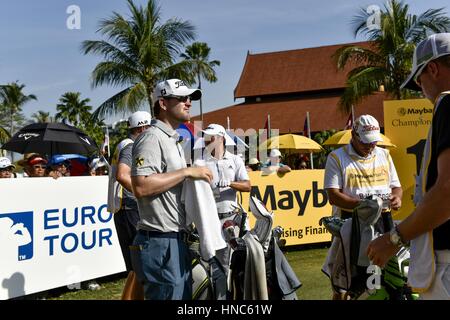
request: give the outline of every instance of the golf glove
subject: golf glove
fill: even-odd
[[[231,183],[232,182],[228,179],[221,179],[218,184],[218,186],[222,188],[229,187]]]

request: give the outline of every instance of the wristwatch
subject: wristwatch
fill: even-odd
[[[401,236],[399,232],[398,227],[396,224],[394,228],[390,232],[390,242],[394,245],[398,247],[406,246],[407,245],[406,243],[402,241]]]

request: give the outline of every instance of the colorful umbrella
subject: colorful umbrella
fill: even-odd
[[[347,130],[340,131],[336,133],[325,141],[322,145],[332,146],[337,147],[335,146],[340,146],[345,145],[350,143],[351,137],[351,129]],[[394,148],[396,147],[385,135],[381,134],[381,137],[383,140],[377,143],[377,146],[387,147],[390,148]]]

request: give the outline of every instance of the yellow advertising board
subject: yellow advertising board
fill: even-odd
[[[398,211],[394,213],[393,218],[397,220],[401,220],[411,214],[415,207],[413,203],[413,199],[416,175],[418,175],[422,158],[423,151],[429,128],[431,124],[433,111],[433,104],[427,99],[415,99],[411,100],[400,100],[384,101],[384,118],[385,134],[397,147],[390,150],[403,190],[402,208]]]
[[[282,238],[286,240],[286,245],[294,245],[314,243],[331,241],[331,235],[323,226],[319,226],[319,221],[322,217],[332,215],[332,209],[329,203],[326,192],[323,188],[324,174],[324,170],[294,170],[282,176],[275,174],[262,176],[260,171],[252,172],[249,173],[252,189],[250,193],[242,193],[242,202],[243,208],[249,213],[250,223],[252,226],[254,218],[249,209],[249,197],[254,196],[262,201],[266,206],[269,211],[273,212],[274,220],[273,227],[280,226],[285,230]]]

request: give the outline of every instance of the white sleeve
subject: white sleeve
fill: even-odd
[[[335,158],[330,153],[328,156],[325,169],[324,186],[325,189],[331,188],[342,189],[343,187],[342,174],[340,166],[337,162]]]

